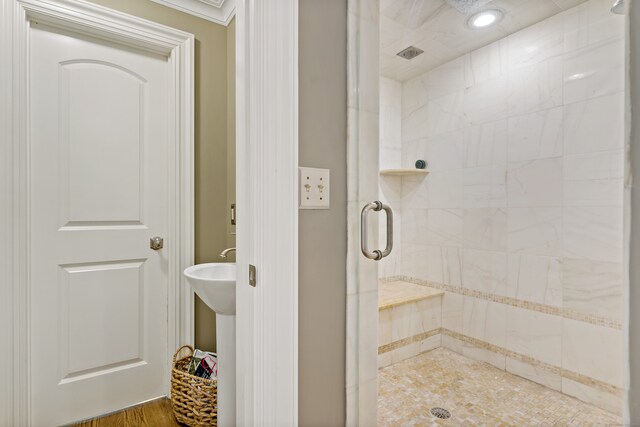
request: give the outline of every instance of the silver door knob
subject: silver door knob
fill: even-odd
[[[163,238],[158,236],[155,236],[150,239],[150,248],[154,250],[158,250],[163,248]]]

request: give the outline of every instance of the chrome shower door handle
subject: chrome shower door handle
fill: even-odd
[[[393,213],[391,208],[379,201],[373,201],[364,206],[361,212],[361,251],[366,258],[372,259],[377,261],[389,255],[393,248]],[[377,249],[372,251],[368,250],[368,213],[372,210],[378,212],[384,210],[386,214],[386,236],[387,240],[385,250],[381,251]]]
[[[386,216],[386,246],[382,254],[382,258],[386,257],[392,252],[393,248],[394,233],[393,228],[393,212],[390,206],[382,204],[382,208],[385,212]]]
[[[382,203],[378,201],[368,203],[364,206],[361,212],[361,250],[364,256],[369,259],[378,260],[382,259],[382,252],[378,250],[374,250],[373,252],[369,251],[368,246],[368,214],[370,210],[379,211],[382,209]]]

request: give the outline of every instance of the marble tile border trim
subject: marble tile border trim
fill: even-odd
[[[441,328],[437,328],[432,330],[428,331],[409,337],[386,344],[378,347],[378,355],[380,355],[397,349],[408,345],[417,342],[422,341],[428,338],[432,337],[441,333]]]
[[[506,357],[512,358],[549,372],[574,381],[595,389],[611,394],[622,399],[624,389],[566,369],[543,362],[529,356],[523,355],[469,336],[452,331],[445,328],[441,328],[440,332],[444,335],[454,338],[472,345]]]
[[[489,293],[425,280],[406,276],[393,276],[395,277],[380,279],[386,282],[400,280],[424,286],[427,286],[445,291],[500,303],[529,310],[553,315],[618,330],[622,330],[622,323],[617,320],[601,316],[587,314],[579,312],[575,310],[562,308],[499,295]]]
[[[621,388],[569,370],[543,362],[532,357],[524,355],[454,331],[444,328],[438,328],[386,344],[378,347],[378,356],[405,346],[421,341],[439,334],[446,335],[485,350],[526,363],[537,368],[543,369],[548,372],[569,379],[600,391],[608,393],[620,398],[623,396],[623,389]]]

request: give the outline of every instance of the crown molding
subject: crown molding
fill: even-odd
[[[222,7],[225,1],[226,0],[198,0],[201,2],[215,7],[220,8]]]
[[[227,26],[235,15],[236,4],[236,0],[152,0],[152,1],[197,17],[222,25]]]

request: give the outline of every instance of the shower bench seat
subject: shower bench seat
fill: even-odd
[[[430,298],[436,298],[444,295],[444,291],[426,286],[416,284],[398,280],[399,281],[383,282],[379,283],[378,300],[378,309],[382,310],[394,307],[399,305],[411,303]]]
[[[379,317],[378,342],[378,367],[382,368],[441,346],[441,320],[443,291],[425,286],[399,280],[397,281],[383,281],[379,283],[378,299]]]

